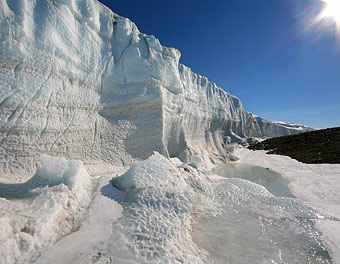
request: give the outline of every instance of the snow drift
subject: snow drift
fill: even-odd
[[[277,136],[296,133],[308,129],[302,126],[268,121],[253,115],[244,110],[239,99],[225,92],[207,79],[194,73],[187,67],[179,63],[180,52],[173,48],[163,47],[155,37],[140,33],[135,24],[126,18],[120,17],[95,0],[50,1],[2,0],[0,4],[0,157],[0,172],[32,172],[41,153],[78,159],[88,162],[98,160],[115,163],[129,163],[134,160],[147,158],[155,150],[166,156],[179,157],[184,161],[188,160],[198,147],[208,148],[217,153],[223,154],[223,143],[245,137]]]
[[[46,247],[53,245],[57,240],[66,235],[76,228],[80,221],[85,210],[90,203],[92,196],[92,186],[90,178],[81,161],[74,160],[68,161],[62,158],[53,157],[46,155],[42,155],[36,173],[31,179],[24,183],[18,184],[0,184],[0,258],[2,263],[30,263],[36,259]]]

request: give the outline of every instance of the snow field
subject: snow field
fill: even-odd
[[[304,203],[292,198],[276,197],[262,186],[243,179],[226,179],[194,167],[208,167],[203,165],[205,157],[195,157],[191,166],[183,163],[178,158],[168,159],[156,152],[146,160],[135,163],[123,174],[126,169],[101,164],[87,165],[88,170],[93,178],[99,177],[96,192],[88,174],[80,161],[68,161],[62,158],[54,158],[46,155],[42,156],[36,174],[24,184],[0,184],[0,190],[3,197],[0,201],[2,215],[0,228],[1,236],[0,260],[4,263],[35,263],[39,264],[52,263],[56,264],[129,263],[225,263],[226,259],[232,263],[249,263],[254,260],[258,263],[331,263],[328,253],[324,247],[324,242],[331,250],[331,256],[336,261],[337,233],[338,223],[335,215]],[[285,163],[286,157],[278,157],[274,163],[272,157],[256,152],[252,159],[247,155],[248,151],[242,148],[233,153],[241,158],[241,162],[255,163],[262,166],[271,164],[271,169],[282,169],[293,161]],[[298,162],[293,171],[297,172],[305,167]],[[325,167],[336,172],[337,167]]]

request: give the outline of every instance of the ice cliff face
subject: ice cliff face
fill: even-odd
[[[136,159],[144,159],[155,150],[167,156],[177,156],[186,161],[198,149],[210,149],[218,153],[223,154],[223,143],[230,139],[253,136],[278,136],[296,133],[307,128],[268,121],[252,115],[244,110],[240,101],[203,77],[198,75],[179,63],[180,54],[178,50],[161,46],[160,42],[154,37],[140,33],[134,23],[117,15],[95,0],[55,0],[51,1],[11,0],[0,0],[0,172],[26,172],[33,171],[40,154],[44,153],[92,162],[105,162],[128,163]]]

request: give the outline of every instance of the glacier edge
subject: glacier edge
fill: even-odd
[[[180,52],[173,48],[163,47],[155,37],[142,34],[133,22],[126,18],[117,15],[96,0],[49,1],[1,0],[0,5],[0,76],[1,80],[0,101],[0,157],[0,170],[4,173],[33,172],[41,153],[73,159],[80,159],[87,163],[104,163],[128,164],[135,160],[144,159],[157,151],[168,157],[179,157],[182,161],[189,162],[191,156],[208,152],[225,157],[224,144],[247,137],[268,137],[292,134],[310,129],[303,126],[268,121],[245,111],[240,100],[224,91],[206,78],[192,72],[190,68],[179,63]]]

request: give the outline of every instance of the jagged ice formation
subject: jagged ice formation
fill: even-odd
[[[43,1],[21,0],[0,0],[0,172],[32,172],[41,153],[92,162],[128,163],[137,159],[145,159],[155,150],[166,156],[178,157],[184,161],[190,161],[190,156],[201,149],[224,155],[223,144],[231,140],[247,137],[279,136],[296,133],[308,128],[301,126],[264,120],[245,111],[239,99],[227,93],[206,78],[194,73],[187,67],[179,63],[180,52],[173,48],[163,47],[155,37],[140,33],[136,25],[126,18],[120,17],[95,0],[63,0]]]

